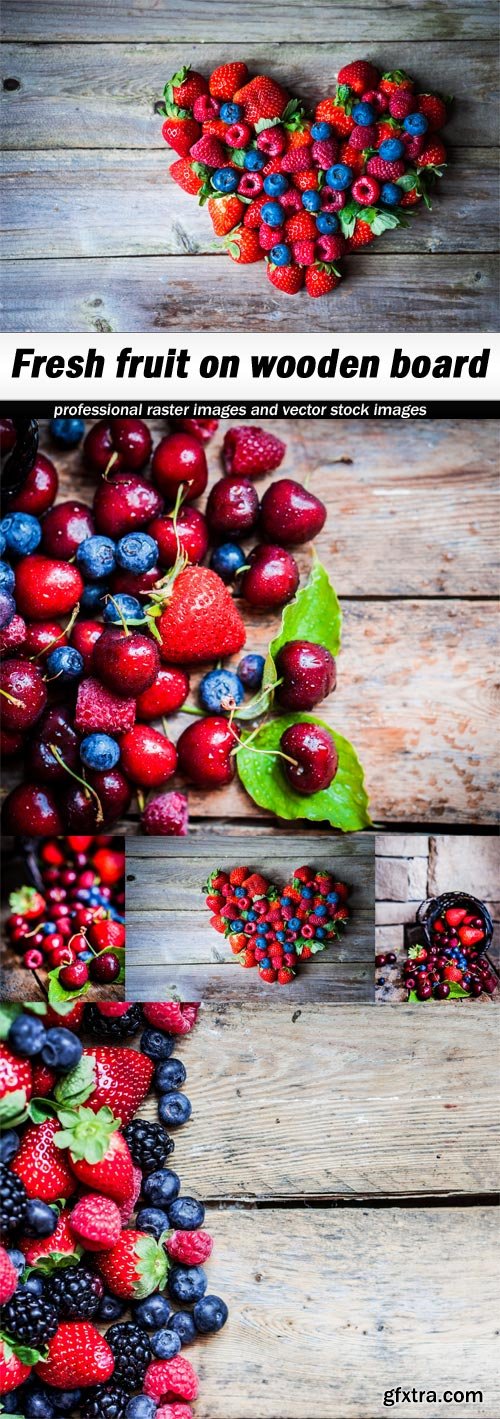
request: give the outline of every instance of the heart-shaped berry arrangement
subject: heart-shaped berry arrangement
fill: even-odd
[[[213,913],[209,922],[215,931],[225,935],[232,951],[244,968],[258,968],[260,977],[267,982],[288,985],[293,981],[300,965],[325,948],[342,934],[350,914],[346,904],[350,889],[345,883],[333,880],[333,874],[307,866],[298,867],[284,888],[246,866],[237,866],[227,871],[218,869],[212,872],[205,886],[206,904]]]
[[[295,294],[303,288],[314,298],[334,290],[342,276],[338,263],[345,254],[368,245],[385,230],[407,224],[404,216],[423,201],[430,207],[429,190],[446,163],[446,149],[438,133],[448,118],[446,101],[438,95],[418,91],[415,81],[402,71],[382,74],[368,61],[356,61],[339,70],[335,95],[321,99],[311,120],[300,101],[267,75],[250,78],[246,63],[228,63],[218,68],[207,78],[185,66],[167,83],[159,110],[164,117],[163,138],[180,156],[169,168],[175,183],[208,207],[214,230],[235,262],[244,265],[265,259],[269,281],[285,294]]]

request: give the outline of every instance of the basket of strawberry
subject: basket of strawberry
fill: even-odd
[[[347,905],[350,889],[345,883],[334,880],[333,874],[307,866],[299,866],[292,874],[291,880],[282,888],[258,871],[240,865],[225,870],[215,869],[205,885],[206,904],[212,913],[210,924],[213,930],[225,936],[236,959],[244,969],[257,968],[260,978],[267,983],[286,986],[292,983],[301,966],[342,936],[351,914]]]
[[[493,935],[493,925],[490,914],[485,904],[467,893],[450,892],[422,903],[417,912],[416,920],[421,929],[422,940],[411,946],[403,966],[403,979],[410,1000],[424,1001],[432,998],[440,1000],[494,995],[498,982],[494,968],[486,954]]]
[[[239,266],[265,261],[268,280],[282,293],[293,295],[304,289],[314,299],[329,294],[340,284],[342,257],[367,245],[386,230],[401,226],[422,201],[430,206],[430,190],[446,164],[446,148],[439,135],[448,118],[447,101],[435,94],[419,91],[415,80],[400,70],[383,74],[372,63],[357,60],[339,70],[335,95],[319,100],[314,115],[308,116],[302,103],[267,74],[251,77],[245,62],[229,62],[205,76],[185,65],[167,84],[157,110],[164,119],[162,137],[179,156],[169,169],[174,182],[208,208],[214,231],[231,257]]]

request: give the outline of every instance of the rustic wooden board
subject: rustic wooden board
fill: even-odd
[[[195,1031],[179,1045],[188,1073],[186,1091],[194,1106],[191,1122],[176,1132],[175,1162],[187,1193],[201,1189],[205,1200],[241,1201],[270,1198],[281,1201],[365,1197],[373,1201],[390,1196],[485,1193],[495,1189],[498,1178],[498,1009],[441,1012],[437,1030],[435,1014],[413,1006],[380,1010],[368,1005],[298,1007],[280,992],[278,1001],[271,995],[265,1005],[203,1005]],[[152,1118],[156,1107],[153,1099],[144,1107]]]
[[[319,333],[362,331],[401,331],[407,324],[410,310],[413,331],[492,331],[498,329],[496,258],[482,255],[475,260],[458,255],[421,256],[410,261],[404,256],[379,255],[370,250],[368,254],[356,253],[350,263],[350,273],[331,296],[312,303],[309,297],[285,297],[272,287],[264,273],[251,267],[239,268],[228,256],[221,281],[221,256],[114,258],[51,259],[9,262],[3,269],[3,327],[6,332],[34,331],[78,333],[221,331],[241,333],[243,311],[246,332],[274,331],[278,333],[307,330]]]

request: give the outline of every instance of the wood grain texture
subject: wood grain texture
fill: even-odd
[[[364,1197],[373,1200],[393,1195],[462,1193],[474,1194],[494,1190],[498,1179],[498,1094],[495,1071],[499,1053],[498,1008],[441,1012],[438,1031],[433,1013],[416,1007],[376,1009],[371,1005],[330,1006],[285,1002],[280,998],[249,1007],[204,1004],[195,1030],[179,1047],[188,1071],[187,1092],[193,1104],[192,1120],[176,1134],[175,1163],[188,1193],[201,1187],[205,1200],[318,1199]],[[156,1107],[153,1100],[145,1107],[151,1118]]]
[[[175,185],[168,173],[169,155],[118,149],[108,151],[75,149],[5,153],[3,162],[4,184],[3,223],[0,252],[4,259],[35,259],[50,254],[50,260],[72,257],[188,256],[214,253],[214,235],[209,213]],[[423,208],[408,224],[377,239],[376,254],[403,254],[457,252],[484,253],[497,251],[498,233],[492,196],[497,168],[494,149],[455,150],[453,165],[435,191],[432,213]],[[229,259],[220,248],[221,276],[225,275]],[[38,214],[35,223],[25,221],[27,206]],[[353,257],[348,266],[354,278],[357,267]],[[258,271],[258,281],[265,279],[264,269]],[[78,199],[75,203],[75,184],[78,189]]]
[[[494,331],[498,326],[496,258],[486,254],[471,261],[457,254],[414,257],[380,255],[356,253],[343,280],[332,296],[316,301],[282,296],[259,270],[257,279],[253,267],[239,268],[228,256],[221,281],[221,256],[111,258],[11,261],[3,266],[3,331],[20,333],[33,331],[79,333],[221,331],[241,333],[243,312],[246,332],[303,332],[305,324],[310,332],[399,331],[406,328],[410,310],[413,331]]]

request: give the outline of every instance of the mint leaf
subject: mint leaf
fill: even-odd
[[[355,831],[370,825],[367,794],[364,788],[363,772],[353,746],[320,719],[308,714],[279,716],[263,725],[247,750],[244,739],[236,755],[237,770],[243,786],[258,806],[268,809],[284,820],[306,819],[318,822],[326,822],[343,831]],[[337,774],[329,788],[308,796],[296,793],[285,778],[281,760],[274,755],[280,748],[281,736],[290,726],[299,722],[318,724],[329,732],[335,744],[339,758]],[[255,753],[254,749],[268,751],[264,753]]]

